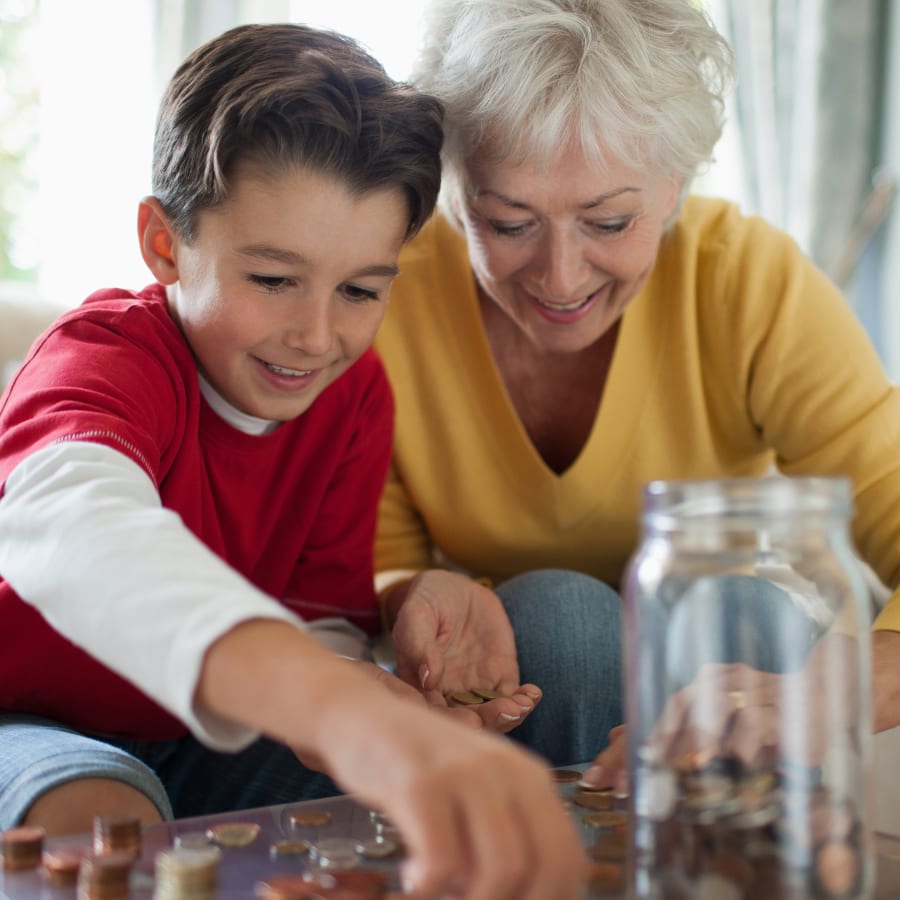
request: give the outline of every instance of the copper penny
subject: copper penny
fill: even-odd
[[[322,810],[298,810],[290,814],[290,820],[293,826],[298,827],[315,827],[327,824],[332,820],[332,813]]]
[[[554,781],[558,783],[567,783],[579,781],[583,774],[573,769],[552,769],[551,774]]]

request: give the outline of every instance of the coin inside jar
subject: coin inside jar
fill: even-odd
[[[576,770],[563,768],[561,769],[555,769],[551,770],[551,776],[554,782],[559,783],[566,783],[579,781],[582,776],[580,772]]]

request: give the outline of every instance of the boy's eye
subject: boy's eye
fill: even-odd
[[[344,295],[350,300],[354,302],[365,302],[379,299],[379,291],[357,285],[346,283],[341,288]]]
[[[291,279],[281,276],[273,276],[254,274],[248,276],[250,281],[268,291],[275,292],[282,290],[291,285]]]

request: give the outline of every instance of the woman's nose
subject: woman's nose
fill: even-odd
[[[541,270],[538,280],[550,300],[570,301],[577,298],[584,287],[589,266],[584,250],[582,239],[576,234],[549,234],[545,240],[540,262]]]

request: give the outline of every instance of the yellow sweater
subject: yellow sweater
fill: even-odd
[[[676,227],[664,238],[652,277],[626,310],[599,411],[581,456],[560,476],[547,467],[531,443],[508,398],[488,347],[463,236],[437,216],[406,249],[376,346],[385,361],[397,401],[394,462],[381,506],[376,553],[377,571],[449,564],[497,581],[536,567],[562,567],[589,573],[617,587],[639,536],[641,489],[651,479],[762,476],[774,463],[784,474],[849,475],[854,481],[856,510],[852,533],[859,551],[892,590],[900,586],[900,390],[892,386],[855,315],[836,288],[783,233],[719,200],[688,198]],[[900,631],[900,591],[894,592],[876,626]]]

